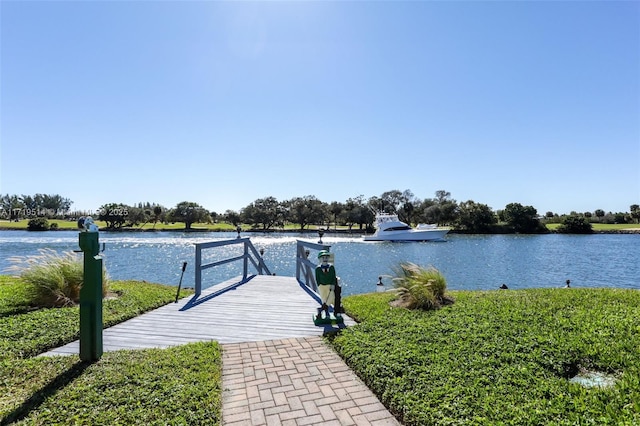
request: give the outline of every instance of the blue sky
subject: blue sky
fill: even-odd
[[[259,198],[274,196],[280,201],[311,194],[326,202],[409,189],[420,199],[433,197],[436,190],[447,190],[457,202],[472,200],[500,210],[511,201],[533,206],[540,212],[628,211],[631,204],[640,204],[640,2],[632,1],[271,1],[267,2],[167,1],[0,1],[0,194],[59,194],[73,200],[72,209],[94,210],[104,203],[156,202],[170,208],[182,200],[195,201],[211,211],[239,210]]]

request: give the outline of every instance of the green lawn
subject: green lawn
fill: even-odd
[[[394,295],[388,293],[351,296],[344,301],[347,312],[363,323],[347,329],[333,340],[334,347],[347,363],[379,397],[384,404],[407,425],[638,425],[640,421],[640,293],[636,290],[596,289],[561,289],[499,290],[484,292],[451,292],[456,302],[437,311],[410,311],[388,305]],[[568,380],[582,369],[611,374],[616,380],[615,386],[608,388],[587,388]]]
[[[618,231],[632,229],[640,231],[640,224],[609,224],[591,223],[593,232],[601,232]],[[544,225],[550,230],[553,231],[557,229],[561,224],[559,223],[548,223]]]
[[[158,223],[154,226],[153,222],[126,229],[139,230],[153,230],[162,231],[185,230],[184,223]],[[640,224],[606,224],[592,223],[592,227],[595,232],[599,232],[616,231],[628,229],[635,229],[640,231]],[[235,232],[237,228],[229,223],[199,224],[192,224],[192,230],[196,230]],[[17,222],[12,222],[5,220],[0,220],[0,229],[27,230],[28,219],[24,219]],[[60,230],[77,230],[77,225],[75,221],[57,220],[49,220],[49,223],[57,223]],[[299,231],[299,226],[294,224],[288,224],[284,229],[288,231]],[[556,230],[560,225],[559,223],[549,223],[545,226],[552,231]],[[325,225],[310,225],[305,228],[306,231],[313,231]],[[104,230],[106,227],[106,222],[96,221],[97,225]],[[250,225],[242,225],[242,229],[246,231],[251,228]],[[348,227],[338,225],[337,229],[343,230],[348,230]],[[361,232],[357,226],[353,226],[353,232]],[[335,229],[332,225],[331,229]]]
[[[96,363],[82,363],[77,356],[61,357],[32,357],[35,355],[78,338],[79,318],[78,308],[43,309],[35,310],[28,305],[20,279],[0,275],[0,424],[110,424],[180,425],[221,424],[221,347],[215,342],[191,344],[164,350],[155,349],[149,350],[108,352]],[[173,301],[175,297],[176,287],[130,281],[115,281],[109,289],[119,294],[118,299],[104,301],[104,326],[112,325]],[[183,290],[180,296],[187,296],[191,291]]]
[[[125,229],[129,230],[151,230],[164,231],[185,230],[185,224],[180,222],[175,223],[157,223],[154,227],[154,223],[148,223]],[[228,223],[214,223],[210,224],[202,223],[192,224],[192,230],[213,231],[236,232],[236,227]],[[29,220],[25,219],[16,222],[5,220],[0,220],[0,229],[22,230],[26,230],[28,225]],[[53,219],[48,221],[50,225],[52,223],[57,223],[60,230],[77,230],[77,223],[73,221]],[[284,226],[286,231],[295,231],[299,230],[299,226],[294,224]],[[106,222],[100,221],[95,221],[102,231],[107,228]],[[241,225],[244,231],[251,229],[251,225]],[[307,226],[306,230],[311,230],[315,231],[316,225]],[[349,229],[346,227],[338,227],[338,229]]]
[[[167,223],[169,224],[157,223],[154,227],[154,223],[148,223],[143,225],[139,225],[134,228],[128,228],[126,229],[145,230],[184,230],[185,226],[184,223]],[[216,223],[214,224],[195,224],[191,226],[195,230],[228,231],[235,231],[236,229],[233,225],[226,223]],[[12,222],[5,220],[0,220],[0,229],[26,230],[28,225],[29,220],[25,219],[16,222]],[[52,219],[53,220],[48,220],[49,224],[56,223],[60,230],[78,230],[76,221]],[[106,222],[100,221],[96,221],[96,224],[102,229],[106,229]]]
[[[343,300],[348,313],[361,323],[327,340],[380,399],[405,425],[640,425],[640,291],[616,289],[535,289],[474,292],[450,292],[456,303],[436,311],[412,311],[390,307],[392,292],[350,296]],[[33,310],[27,303],[19,279],[0,275],[0,424],[154,424],[221,424],[221,346],[214,342],[191,344],[164,350],[106,352],[98,363],[80,363],[77,356],[41,358],[34,355],[78,338],[78,308]],[[120,297],[104,302],[105,323],[111,325],[174,300],[176,287],[129,281],[115,281],[111,287]],[[610,374],[617,381],[612,388],[586,388],[568,379],[583,369]]]

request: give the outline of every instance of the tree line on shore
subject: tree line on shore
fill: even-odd
[[[195,202],[184,201],[171,208],[149,202],[141,202],[133,206],[122,203],[106,203],[94,212],[71,210],[72,201],[57,194],[13,195],[0,195],[0,218],[11,220],[24,219],[76,219],[81,216],[92,215],[98,220],[105,221],[109,230],[148,224],[184,222],[186,230],[196,223],[226,222],[234,226],[247,225],[254,229],[266,231],[284,229],[286,225],[295,224],[302,231],[311,225],[319,225],[327,228],[341,226],[367,232],[372,231],[376,211],[398,214],[400,220],[413,225],[420,223],[431,223],[450,226],[458,232],[477,233],[537,233],[548,232],[545,223],[560,223],[559,232],[591,232],[591,223],[640,223],[640,205],[632,204],[629,212],[606,213],[601,209],[591,212],[560,214],[549,212],[541,216],[533,206],[525,206],[516,202],[507,204],[504,209],[495,211],[487,205],[471,200],[457,203],[446,190],[437,190],[433,198],[420,199],[409,190],[391,190],[367,199],[362,195],[340,202],[324,202],[311,195],[280,201],[271,196],[255,200],[239,211],[227,210],[223,213],[212,212]]]

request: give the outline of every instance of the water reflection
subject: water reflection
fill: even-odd
[[[336,257],[336,268],[342,279],[345,295],[375,291],[379,276],[392,274],[397,263],[405,261],[438,268],[445,276],[450,289],[497,289],[503,282],[511,289],[538,287],[563,287],[566,279],[571,279],[572,287],[616,287],[637,288],[640,281],[640,263],[637,258],[640,247],[640,235],[624,235],[612,234],[583,236],[561,235],[520,236],[516,235],[469,236],[450,234],[445,242],[409,243],[364,242],[358,237],[325,234],[322,241],[330,246]],[[101,232],[100,241],[106,243],[105,263],[112,278],[141,280],[177,285],[180,278],[182,262],[188,262],[182,286],[193,286],[194,272],[195,243],[234,239],[237,233],[181,233],[177,232],[115,233]],[[77,250],[78,235],[76,231],[41,232],[1,231],[0,236],[0,272],[10,265],[8,257],[38,254],[39,248],[50,248],[60,252]],[[264,259],[271,271],[279,275],[295,276],[296,243],[299,238],[316,244],[318,237],[313,234],[282,234],[250,234],[251,240],[257,250],[264,249]],[[203,281],[206,286],[240,275],[242,271],[242,261],[204,270]],[[204,263],[241,255],[243,247],[233,245],[205,251]],[[390,279],[383,279],[386,285],[390,285]]]

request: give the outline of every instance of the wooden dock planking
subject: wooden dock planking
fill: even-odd
[[[293,277],[258,275],[239,285],[240,278],[232,279],[203,290],[200,297],[190,296],[111,327],[103,330],[103,348],[104,352],[127,349],[164,348],[193,342],[213,340],[223,344],[271,340],[322,335],[326,331],[335,330],[338,326],[315,326],[312,317],[320,304]],[[76,341],[51,351],[42,355],[66,355],[79,353],[79,342]],[[346,326],[356,325],[351,318],[344,316]]]

